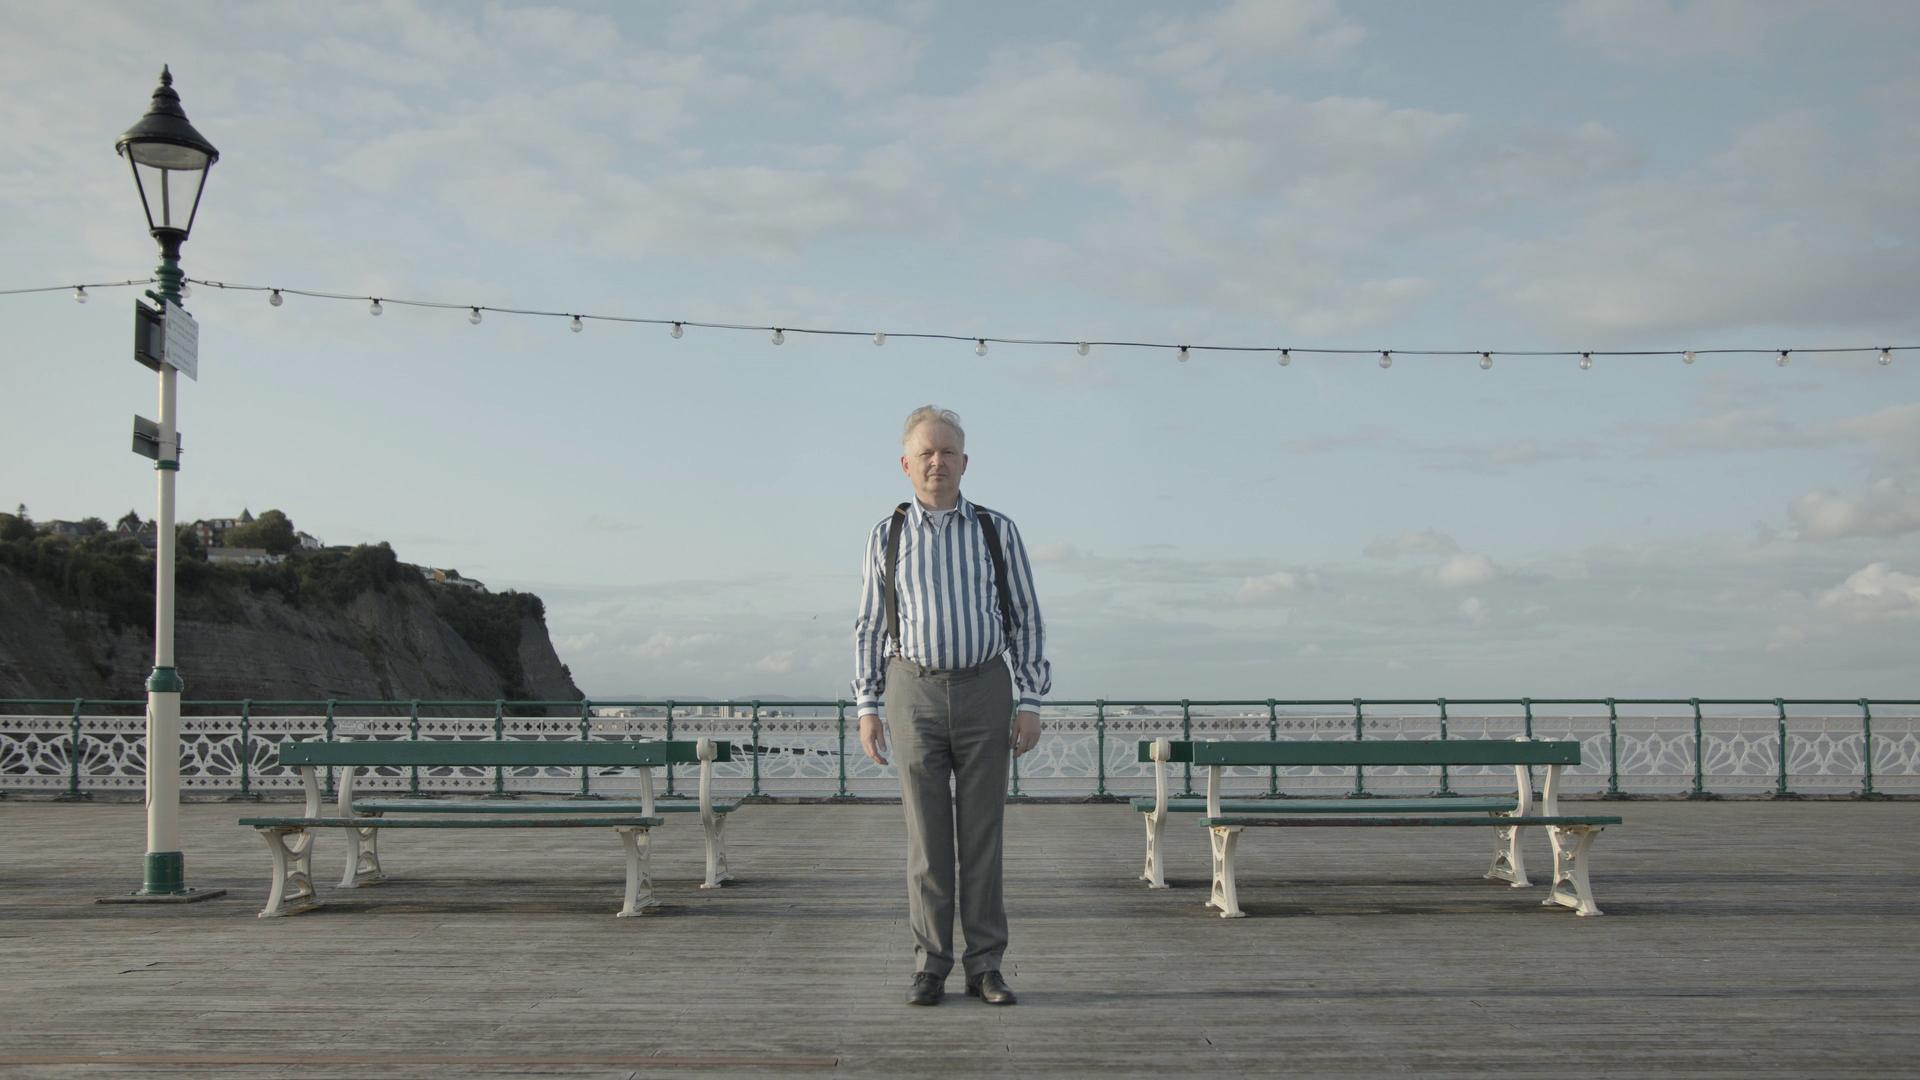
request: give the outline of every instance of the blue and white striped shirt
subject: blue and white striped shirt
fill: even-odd
[[[885,685],[886,658],[894,652],[931,670],[969,669],[1007,652],[1021,709],[1036,709],[1050,687],[1050,666],[1044,656],[1044,631],[1030,563],[1018,530],[1007,516],[990,511],[1000,536],[1013,604],[1014,641],[1007,642],[992,567],[975,507],[962,496],[952,513],[930,513],[915,500],[911,504],[900,537],[897,573],[900,643],[889,649],[883,588],[890,515],[873,527],[866,546],[861,600],[854,631],[855,661],[854,691],[860,716],[877,715]]]

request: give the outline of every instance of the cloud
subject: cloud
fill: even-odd
[[[1448,588],[1469,587],[1487,583],[1495,577],[1497,571],[1491,560],[1482,554],[1460,553],[1425,571],[1428,579],[1435,584]]]
[[[1490,610],[1487,604],[1478,596],[1469,596],[1462,600],[1457,607],[1458,614],[1469,623],[1475,626],[1486,626],[1490,620]]]
[[[754,668],[759,671],[779,675],[792,674],[798,666],[795,653],[789,649],[764,656],[754,663]]]
[[[1563,31],[1575,42],[1593,47],[1618,59],[1653,64],[1676,60],[1719,59],[1749,59],[1757,56],[1766,40],[1781,28],[1811,13],[1807,5],[1775,0],[1573,0],[1560,12]]]
[[[1071,562],[1081,558],[1084,553],[1071,543],[1058,542],[1033,545],[1028,551],[1033,562],[1043,564],[1055,564]]]
[[[1895,478],[1884,478],[1861,490],[1843,494],[1824,488],[1803,494],[1791,502],[1788,512],[1803,539],[1828,540],[1868,537],[1897,537],[1920,531],[1920,494]]]
[[[825,83],[847,99],[859,99],[902,83],[912,76],[925,46],[925,38],[904,28],[874,19],[821,12],[777,16],[763,25],[755,35],[763,44],[773,68],[793,79]]]
[[[664,631],[656,631],[644,641],[630,648],[631,655],[651,659],[662,659],[686,653],[699,651],[719,642],[723,638],[720,634],[709,632],[700,632],[678,635],[668,633]]]
[[[1364,555],[1376,559],[1395,559],[1405,555],[1453,555],[1460,550],[1458,543],[1452,537],[1434,530],[1405,531],[1393,537],[1373,540],[1364,548]]]
[[[1205,15],[1166,22],[1152,32],[1150,48],[1156,50],[1146,61],[1147,68],[1194,86],[1217,85],[1228,66],[1271,60],[1304,60],[1323,63],[1341,58],[1366,38],[1366,28],[1342,15],[1333,0],[1292,0],[1283,4],[1266,0],[1237,0]]]
[[[1823,593],[1819,600],[1819,607],[1840,611],[1860,620],[1920,619],[1920,576],[1895,570],[1887,562],[1875,562],[1853,573],[1838,586]]]
[[[1292,572],[1281,571],[1261,576],[1244,578],[1235,593],[1236,602],[1249,605],[1272,603],[1291,594],[1297,589],[1299,582],[1298,576]]]

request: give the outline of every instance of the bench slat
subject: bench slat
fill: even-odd
[[[560,766],[645,767],[698,762],[697,740],[603,741],[557,740],[448,740],[444,741],[370,740],[330,742],[312,740],[282,742],[279,747],[279,763],[284,766],[422,766],[541,767]],[[715,740],[715,761],[732,761],[732,743]]]
[[[1266,827],[1271,826],[1315,827],[1384,827],[1407,826],[1472,827],[1602,825],[1619,825],[1624,820],[1617,816],[1555,816],[1500,817],[1474,816],[1430,816],[1396,817],[1348,816],[1344,817],[1322,816],[1278,817],[1226,816],[1205,818],[1205,825],[1212,826]]]
[[[1220,809],[1227,814],[1354,814],[1493,813],[1510,812],[1517,809],[1517,800],[1511,797],[1432,797],[1428,798],[1244,799],[1221,800]],[[1177,798],[1168,800],[1167,809],[1171,812],[1206,812],[1208,808],[1205,798]],[[1130,801],[1134,810],[1151,813],[1157,802],[1153,797],[1134,797]]]
[[[554,814],[595,815],[644,813],[644,804],[638,801],[588,800],[573,802],[522,802],[511,800],[483,801],[423,799],[354,800],[353,809],[357,812],[448,814]],[[697,813],[701,810],[697,802],[667,802],[663,800],[655,803],[654,814]],[[711,805],[714,813],[731,813],[738,804],[716,802]]]
[[[1447,740],[1382,739],[1378,740],[1170,741],[1171,762],[1208,766],[1394,766],[1577,765],[1580,761],[1579,741]],[[1138,746],[1138,761],[1150,763],[1153,740],[1142,740]]]
[[[256,828],[304,827],[308,828],[532,828],[583,827],[656,827],[663,824],[663,818],[637,815],[579,817],[491,818],[472,820],[454,818],[426,819],[315,817],[257,817],[240,819],[239,824]]]

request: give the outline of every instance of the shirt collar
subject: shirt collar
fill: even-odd
[[[917,497],[910,502],[913,520],[917,526],[933,526],[935,514],[944,512],[930,511],[920,504]],[[972,506],[963,495],[958,497],[954,512],[968,520],[972,520],[975,516]]]

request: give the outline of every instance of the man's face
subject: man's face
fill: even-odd
[[[961,479],[967,465],[967,457],[961,450],[961,438],[953,428],[943,422],[929,421],[918,425],[906,439],[901,464],[920,502],[932,509],[948,509],[956,504]]]

